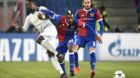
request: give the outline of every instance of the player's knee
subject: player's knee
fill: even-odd
[[[96,51],[96,48],[92,47],[90,47],[89,50],[90,54],[91,53]]]
[[[77,52],[79,48],[79,46],[77,44],[74,49],[74,52]]]
[[[69,49],[69,52],[72,53],[74,51],[71,49]]]
[[[69,53],[74,53],[72,52],[74,51],[69,49]]]
[[[72,53],[73,51],[73,46],[70,46],[69,48],[69,52]]]
[[[54,55],[55,54],[50,51],[47,51],[49,57],[53,57]]]
[[[73,48],[69,48],[69,52],[72,53],[73,52]]]
[[[79,50],[76,48],[74,48],[74,52],[77,52]]]
[[[44,37],[43,36],[39,36],[39,38],[35,41],[39,44],[41,44],[42,40],[44,40]]]

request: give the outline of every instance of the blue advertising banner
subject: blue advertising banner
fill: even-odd
[[[15,34],[11,33],[13,34],[0,33],[0,61],[47,61],[48,59],[48,57],[46,53],[46,50],[38,44],[36,42],[37,36],[38,34],[27,33]]]
[[[40,45],[36,43],[36,41],[38,34],[32,33],[17,33],[13,34],[5,33],[0,33],[0,61],[49,61],[48,56],[45,49]],[[103,44],[98,44],[97,42],[96,56],[97,60],[106,61],[140,61],[140,44],[138,43],[140,39],[140,34],[124,33],[126,34],[114,33],[105,33],[103,37]],[[90,59],[90,57],[87,46],[86,48],[80,48],[80,50],[78,52],[79,57],[79,61],[89,61]],[[66,57],[66,61],[69,61],[69,54],[67,51]]]

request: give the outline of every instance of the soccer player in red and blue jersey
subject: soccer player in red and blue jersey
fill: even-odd
[[[73,14],[69,9],[67,12],[65,16],[58,15],[53,12],[51,10],[47,9],[44,9],[46,10],[40,10],[47,15],[48,15],[53,19],[57,21],[58,21],[58,31],[59,45],[57,49],[58,52],[64,55],[65,55],[66,51],[67,53],[68,48],[69,48],[70,56],[69,54],[70,68],[70,75],[73,76],[74,76],[74,70],[75,56],[73,52],[73,43],[71,43],[71,41],[73,42],[74,40],[74,34],[77,29],[79,31],[80,29],[85,27],[85,28],[89,26],[79,20],[75,19],[74,18]],[[63,68],[64,73],[66,74],[66,71],[64,62],[60,63],[62,68]],[[95,35],[97,35],[95,31],[93,30],[92,30]],[[67,45],[70,44],[69,47]]]
[[[104,26],[102,17],[99,11],[100,10],[95,9],[92,5],[92,1],[94,0],[83,0],[83,8],[78,10],[75,15],[75,18],[78,19],[87,24],[95,31],[96,31],[96,21],[98,21],[100,25],[100,37],[102,37],[104,29]],[[77,39],[78,39],[76,43],[76,47],[74,48],[75,56],[76,57],[78,56],[77,51],[78,51],[80,47],[85,47],[86,44],[88,47],[89,52],[90,56],[91,73],[91,78],[93,78],[95,74],[96,58],[96,53],[95,55],[96,49],[96,36],[92,33],[91,29],[87,28],[82,28],[79,32],[82,32],[80,33],[79,33]],[[78,66],[78,59],[76,62]],[[79,67],[75,68],[75,71],[77,68]]]

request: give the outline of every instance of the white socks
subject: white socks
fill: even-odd
[[[44,40],[43,40],[41,44],[41,45],[45,47],[45,49],[46,49],[54,53],[56,55],[51,57],[50,58],[52,63],[56,70],[58,70],[60,74],[63,74],[64,73],[60,65],[56,56],[58,52],[52,47],[48,41]]]
[[[57,59],[57,57],[50,57],[51,61],[53,65],[56,69],[57,70],[58,70],[60,74],[63,74],[64,73]]]

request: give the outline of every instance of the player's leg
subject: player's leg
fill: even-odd
[[[56,70],[58,70],[60,74],[64,74],[64,73],[60,66],[56,57],[55,58],[55,54],[48,50],[47,52],[50,59],[52,63]]]
[[[61,62],[64,58],[61,54],[58,54],[58,53],[55,48],[54,49],[52,45],[54,45],[57,46],[58,45],[57,43],[59,42],[55,39],[54,38],[50,38],[48,37],[48,38],[45,38],[43,35],[40,35],[36,41],[37,43],[43,46],[45,49],[49,50],[50,52],[53,52],[57,57],[59,62],[60,61]],[[50,40],[52,41],[49,43]],[[54,41],[52,39],[54,39]],[[54,43],[54,44],[51,44]],[[51,42],[53,42],[51,43]],[[56,44],[56,45],[55,45]]]
[[[91,41],[87,43],[87,44],[89,48],[89,50],[90,54],[89,52],[90,56],[90,60],[91,72],[91,78],[93,78],[95,76],[95,72],[96,62],[96,42],[95,41]]]
[[[74,74],[77,74],[79,72],[80,68],[78,61],[78,51],[80,47],[79,45],[75,45],[74,52],[75,59],[74,60],[75,65],[74,70]]]
[[[75,61],[75,55],[73,50],[71,49],[69,49],[69,58],[70,70],[70,76],[74,76],[75,75],[74,71]],[[75,50],[77,53],[76,49],[77,50],[80,48],[79,45],[76,45]],[[69,48],[73,46],[71,45],[70,45]]]
[[[80,69],[80,67],[78,61],[78,51],[80,47],[84,47],[85,45],[85,41],[84,37],[78,36],[77,35],[76,44],[74,47],[74,51],[75,59],[75,63],[74,74],[77,74]]]
[[[70,39],[67,44],[68,49],[69,53],[69,65],[71,74],[69,75],[73,76],[74,74],[73,75],[74,69],[75,57],[73,50],[74,46],[73,45],[73,41],[74,43],[73,39]]]
[[[51,56],[50,60],[51,59],[51,61],[54,66],[59,72],[61,74],[61,78],[63,76],[64,73],[59,63],[57,58],[56,58],[56,55],[54,54],[54,52],[51,51],[54,51],[54,48],[56,48],[57,45],[57,41],[54,40],[45,41],[45,38],[43,36],[39,36],[39,38],[37,39],[37,43],[39,43],[39,44],[44,44],[47,51],[48,49],[49,53],[53,53],[54,54],[54,56]],[[50,45],[51,42],[55,43],[53,45]],[[45,43],[42,43],[43,41],[45,41]],[[50,44],[46,46],[46,44]],[[47,43],[45,44],[45,43]],[[53,47],[55,47],[53,48]]]
[[[46,27],[42,33],[40,33],[40,38],[41,36],[44,37],[44,40],[40,41],[40,44],[48,50],[52,52],[57,56],[58,60],[58,61],[62,61],[64,58],[62,55],[58,54],[58,52],[56,50],[57,47],[56,46],[58,46],[58,42],[59,42],[57,38],[57,31],[54,25],[53,25]],[[53,32],[53,33],[52,34],[52,32]],[[38,41],[38,40],[37,39],[37,41]],[[51,41],[53,42],[50,42]],[[54,47],[55,46],[55,49]]]
[[[62,72],[64,72],[62,77],[67,78],[66,73],[65,75],[66,72],[64,60],[63,58],[60,62],[59,60],[59,69],[61,69],[64,71]],[[52,46],[53,48],[57,49],[58,45],[58,40],[55,38],[53,38],[49,41],[48,41]],[[60,64],[60,63],[64,63],[64,70],[63,69]],[[62,51],[63,53],[60,53],[60,55],[63,55],[64,57],[65,53],[64,53],[66,51]],[[57,64],[58,66],[58,61]],[[59,52],[57,53],[59,54]],[[60,68],[60,67],[61,67],[62,68]]]
[[[71,57],[75,57],[74,60],[75,58],[75,67],[78,68],[79,68],[78,59],[78,53],[77,52],[79,49],[80,48],[76,48],[77,50],[76,52],[74,52],[74,48],[76,45],[76,39],[73,39],[69,40],[68,44],[70,56],[72,56],[69,58],[71,59]]]
[[[61,68],[59,63],[58,63],[57,58],[55,56],[54,53],[51,52],[49,51],[47,51],[48,55],[51,60],[51,61],[54,67],[59,71],[60,74],[62,75],[60,75],[60,78],[69,78],[66,75],[64,75],[64,73]],[[59,68],[60,68],[60,69]],[[61,70],[60,69],[61,69]]]
[[[63,54],[64,56],[64,58],[67,51],[67,47],[65,42],[59,42],[59,44],[57,48],[57,50],[59,54]],[[65,59],[61,62],[59,62],[62,69],[63,69],[65,77],[67,78],[66,68],[65,65]]]
[[[48,50],[52,52],[56,55],[57,53],[57,51],[48,43],[49,39],[47,41],[44,36],[40,35],[42,36],[39,36],[38,40],[37,38],[37,43],[39,43],[40,44]]]

